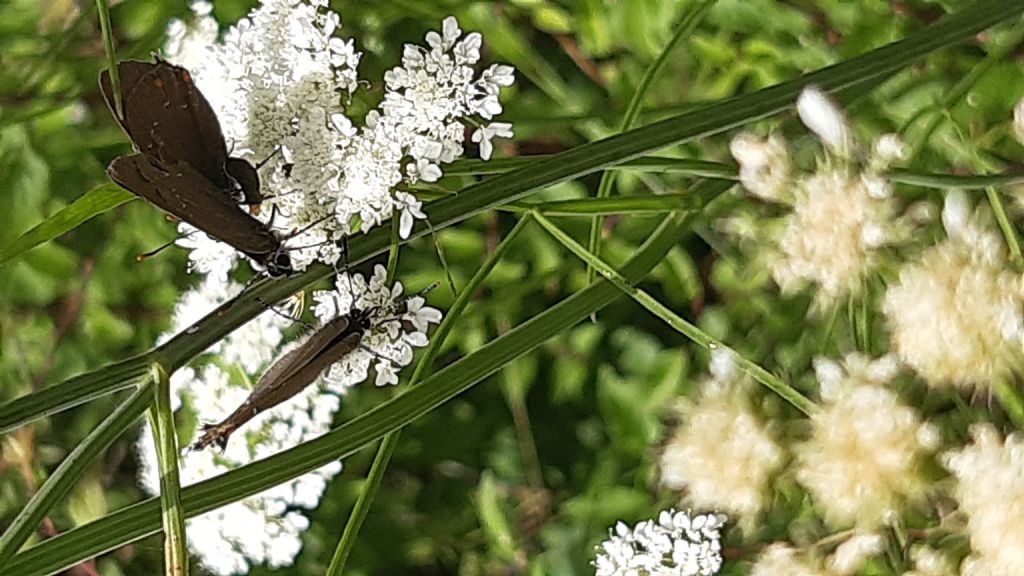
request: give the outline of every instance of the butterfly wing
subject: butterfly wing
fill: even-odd
[[[212,237],[229,244],[246,255],[263,264],[280,252],[281,241],[266,224],[252,217],[228,196],[216,188],[190,165],[182,162],[167,164],[143,153],[115,158],[106,171],[115,182],[174,216],[188,223]]]
[[[226,171],[227,151],[220,125],[211,106],[195,85],[190,73],[183,68],[159,59],[155,62],[124,61],[117,64],[121,80],[122,116],[117,119],[140,152],[156,157],[165,165],[186,162],[217,188],[227,193],[233,193],[236,186]],[[100,74],[101,90],[108,105],[116,117],[113,93],[108,70]]]

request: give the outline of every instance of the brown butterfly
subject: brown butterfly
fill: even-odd
[[[103,95],[115,118],[133,142],[137,153],[116,158],[106,169],[112,180],[172,215],[211,236],[232,246],[264,267],[271,276],[287,275],[293,272],[290,258],[284,251],[281,238],[267,225],[243,210],[239,202],[258,203],[260,199],[258,173],[246,160],[229,156],[221,128],[212,107],[195,85],[191,75],[186,69],[156,57],[155,62],[125,61],[118,64],[123,112],[118,116],[108,70],[100,73],[100,84]]]

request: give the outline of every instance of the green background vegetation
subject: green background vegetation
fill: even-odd
[[[676,496],[657,488],[655,463],[678,397],[692,389],[706,370],[707,352],[626,297],[620,297],[595,317],[556,331],[531,353],[509,362],[474,387],[408,424],[349,561],[349,574],[587,574],[594,547],[618,519],[634,523],[676,503]],[[94,3],[87,2],[0,1],[0,402],[5,403],[149,350],[168,325],[173,304],[190,283],[183,250],[173,249],[139,264],[134,257],[172,239],[175,229],[158,210],[139,199],[120,205],[31,250],[12,254],[15,239],[95,187],[109,184],[103,168],[131,146],[102,103],[96,77],[107,62]],[[420,42],[448,14],[484,37],[485,61],[512,64],[518,83],[502,97],[517,138],[499,146],[496,156],[552,154],[613,135],[644,73],[671,38],[678,20],[696,3],[676,0],[453,2],[331,2],[363,57],[360,76],[373,85],[352,108],[358,114],[379,99],[383,71],[399,63],[403,42]],[[645,124],[792,79],[921,31],[960,2],[892,2],[721,0],[674,50],[646,96],[638,124]],[[813,398],[812,357],[855,349],[846,317],[834,324],[805,320],[811,297],[781,298],[765,270],[754,269],[714,230],[714,215],[750,207],[736,190],[681,224],[667,254],[641,284],[654,298]],[[921,172],[979,171],[1022,152],[1006,135],[1011,107],[1024,91],[1018,53],[988,65],[965,98],[944,109],[942,99],[1012,31],[1003,27],[907,66],[886,83],[836,79],[858,129],[869,135],[898,130],[916,114],[940,121],[912,167]],[[452,363],[586,287],[585,265],[535,223],[529,224],[483,283],[436,357],[435,369]],[[127,397],[120,391],[5,432],[0,463],[0,527],[5,529],[57,465]],[[60,534],[145,498],[135,480],[139,420],[81,473],[68,497],[49,510],[41,534]],[[375,453],[374,444],[353,453],[315,511],[295,566],[277,574],[323,574]],[[463,286],[519,217],[512,211],[486,210],[437,234],[457,286]],[[184,2],[133,2],[111,8],[118,59],[143,58],[161,47],[168,19],[188,16]],[[729,132],[698,138],[665,130],[634,135],[635,151],[664,147],[660,156],[722,162],[727,173]],[[608,217],[603,258],[618,265],[651,236],[666,212],[660,205],[647,213]],[[694,175],[671,171],[619,171],[613,196],[679,194],[681,206],[695,206]],[[151,536],[98,557],[95,566],[104,574],[149,575],[161,569],[161,538]],[[403,245],[397,276],[413,288],[446,278],[429,235]],[[336,423],[348,422],[402,390],[364,385],[345,398]],[[530,192],[529,202],[585,198],[596,193],[600,173]],[[730,543],[726,574],[741,574],[759,548],[737,536]],[[225,28],[255,6],[251,1],[217,1],[214,13]],[[585,245],[590,218],[549,216]],[[755,537],[763,543],[786,536],[788,525],[768,519]],[[798,142],[807,136],[786,113],[772,119]],[[796,417],[795,408],[766,392],[765,403],[780,416]],[[938,199],[937,192],[906,186],[897,191],[907,200]],[[454,298],[443,286],[429,295],[429,304],[447,311]],[[441,186],[454,192],[481,179],[473,176],[448,176]],[[353,239],[354,260],[365,260],[373,243]],[[562,165],[593,173],[583,159],[567,156]],[[451,213],[478,211],[460,196]],[[169,356],[182,359],[201,350],[182,346]],[[807,505],[797,500],[781,504],[792,512]],[[257,311],[251,304],[228,323]],[[282,297],[288,288],[264,290]],[[314,273],[288,287],[308,284]]]

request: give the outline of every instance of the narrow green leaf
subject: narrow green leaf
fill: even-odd
[[[5,566],[18,550],[37,529],[41,521],[54,506],[67,495],[99,454],[103,453],[128,427],[136,421],[139,415],[152,402],[152,390],[147,386],[141,386],[81,442],[66,457],[7,528],[0,539],[0,567]],[[0,570],[3,574],[7,574],[7,570]]]
[[[90,191],[51,217],[16,238],[7,246],[0,248],[0,265],[41,244],[60,236],[92,218],[126,202],[135,198],[133,194],[112,183],[100,186]]]

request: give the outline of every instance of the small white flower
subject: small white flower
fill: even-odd
[[[221,282],[227,282],[229,274],[241,254],[231,246],[212,238],[185,222],[179,222],[178,229],[180,237],[174,242],[179,246],[190,250],[188,264],[188,271],[200,273]]]
[[[751,193],[763,199],[775,202],[790,202],[793,197],[789,153],[781,136],[773,134],[764,140],[746,132],[741,132],[730,142],[730,151],[740,167],[739,174],[741,183]]]
[[[906,159],[908,152],[907,147],[899,135],[895,134],[884,134],[876,139],[873,144],[871,159],[873,163],[872,167],[879,170],[887,168],[894,163]]]
[[[885,541],[879,534],[855,534],[840,545],[829,558],[826,564],[832,574],[843,576],[855,574],[863,566],[867,559],[880,553],[884,550]]]
[[[484,160],[489,160],[493,151],[493,146],[491,142],[492,138],[512,138],[514,135],[512,131],[512,124],[503,122],[495,122],[482,127],[472,134],[472,141],[480,144],[480,157]]]

